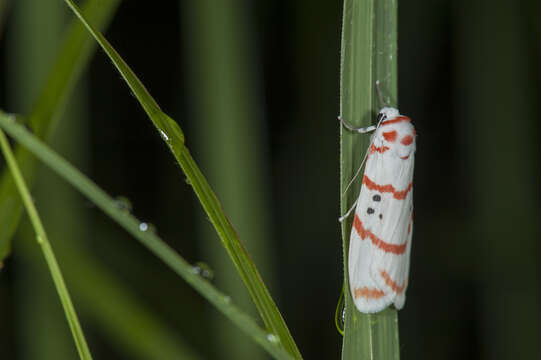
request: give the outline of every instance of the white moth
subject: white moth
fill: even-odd
[[[356,207],[350,239],[348,265],[350,290],[358,311],[365,313],[379,312],[392,304],[398,309],[403,308],[405,301],[405,293],[408,283],[409,261],[413,228],[413,177],[416,132],[408,117],[400,115],[397,109],[385,106],[379,113],[377,126],[361,129],[352,128],[340,119],[345,127],[362,133],[374,130],[367,154],[365,171],[362,180],[362,184]]]

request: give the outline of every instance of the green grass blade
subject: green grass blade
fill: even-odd
[[[345,0],[344,5],[341,62],[341,116],[354,126],[367,126],[373,123],[375,116],[381,107],[376,93],[375,82],[379,79],[385,99],[391,106],[397,104],[397,30],[396,26],[397,8],[397,0]],[[345,293],[346,308],[345,317],[345,329],[342,359],[399,359],[398,326],[397,313],[395,309],[389,308],[377,314],[370,315],[359,313],[353,303],[348,282],[348,257],[349,239],[352,223],[352,216],[342,223],[342,231],[344,255]],[[352,179],[360,164],[369,142],[369,135],[361,135],[349,132],[341,128],[341,180],[341,194]],[[360,181],[355,181],[341,200],[341,210],[344,214],[357,198],[360,190]]]
[[[252,62],[254,29],[251,22],[251,11],[238,0],[224,2],[212,0],[184,1],[181,9],[184,38],[188,44],[183,51],[189,65],[186,72],[190,74],[189,101],[199,117],[193,126],[194,146],[198,156],[198,162],[219,198],[262,275],[268,288],[272,291],[276,284],[273,268],[275,251],[272,240],[272,228],[269,223],[268,184],[265,151],[265,122],[260,109],[264,108],[259,89],[259,73]],[[231,260],[223,255],[223,250],[215,246],[216,234],[209,225],[206,213],[200,212],[198,220],[199,247],[206,260],[220,276],[215,279],[217,286],[234,295],[235,303],[251,314],[257,312],[244,285],[232,268]],[[238,333],[231,324],[216,316],[210,319],[216,335],[213,341],[216,351],[220,352],[222,358],[259,360],[268,357],[253,343],[236,341]]]
[[[97,46],[85,29],[77,20],[70,25],[65,39],[52,69],[29,118],[29,123],[34,133],[41,138],[45,138],[54,126],[55,119],[59,117],[75,83],[80,76],[84,67],[88,64],[91,55]],[[0,263],[10,252],[10,240],[18,225],[22,211],[22,205],[17,193],[12,177],[5,171],[0,178],[0,225]],[[84,14],[94,22],[99,29],[104,28],[109,22],[121,0],[86,0],[83,10]],[[17,161],[26,180],[29,184],[33,183],[36,164],[35,159],[24,149],[16,147],[15,152]]]
[[[140,230],[140,222],[125,211],[117,207],[117,202],[65,160],[54,152],[36,137],[31,134],[21,125],[14,121],[12,116],[0,112],[0,126],[8,133],[28,149],[39,159],[51,168],[86,196],[115,221],[138,240],[180,276],[251,338],[277,359],[292,359],[293,357],[280,346],[276,337],[261,329],[252,319],[231,303],[230,299],[216,289],[194,271],[192,266],[188,263],[153,232]]]
[[[179,332],[149,306],[118,276],[88,251],[88,247],[94,244],[92,225],[81,206],[81,195],[62,182],[54,172],[42,169],[31,194],[39,207],[42,220],[47,226],[48,235],[54,240],[54,249],[70,291],[76,303],[78,313],[86,327],[90,327],[113,348],[132,360],[149,360],[178,359],[195,360],[201,358]],[[59,312],[55,297],[48,283],[47,274],[39,260],[39,250],[34,245],[33,231],[23,215],[21,224],[14,238],[14,252],[19,260],[15,263],[18,283],[17,304],[24,316],[22,326],[26,328],[24,336],[40,337],[25,352],[24,357],[31,359],[73,360],[74,351],[70,333],[59,329],[64,320]],[[88,126],[85,83],[83,78],[70,100],[55,132],[50,138],[49,146],[59,153],[69,155],[70,160],[85,168],[88,160]],[[29,294],[40,297],[39,306]],[[57,2],[61,9],[65,10],[64,3]],[[52,326],[58,330],[51,334]],[[223,317],[217,313],[223,323]],[[54,193],[54,201],[50,200]]]
[[[76,313],[59,267],[43,226],[33,202],[29,191],[23,178],[4,132],[0,130],[0,146],[13,177],[28,214],[30,220],[35,230],[37,242],[41,247],[48,266],[67,318],[80,358],[87,360],[91,360],[92,358]]]
[[[78,307],[82,316],[105,336],[112,345],[126,353],[127,358],[153,360],[170,359],[197,360],[201,358],[183,338],[166,324],[131,292],[126,287],[122,280],[106,270],[103,266],[81,252],[74,251],[70,249],[57,249],[60,259],[65,251],[70,251],[65,260],[66,268],[71,268],[71,273],[66,273],[67,280],[70,282],[72,291],[78,300]]]
[[[182,132],[177,123],[163,112],[157,103],[131,69],[95,26],[87,16],[83,14],[74,2],[70,0],[64,0],[66,3],[106,53],[130,88],[148,116],[156,127],[173,152],[181,150],[184,142],[184,137]]]
[[[86,27],[107,54],[131,89],[147,114],[172,152],[186,175],[205,211],[209,217],[248,290],[269,332],[280,339],[279,343],[292,355],[297,358],[301,358],[300,353],[279,311],[254,264],[223,211],[221,206],[210,186],[184,145],[184,136],[178,124],[163,112],[141,82],[126,63],[107,41],[87,20],[71,0],[64,0]]]

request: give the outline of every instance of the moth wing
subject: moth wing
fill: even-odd
[[[375,249],[369,237],[362,229],[371,228],[377,224],[373,222],[373,216],[369,216],[367,209],[371,206],[372,198],[375,193],[367,188],[363,183],[357,203],[350,239],[348,261],[348,265],[350,289],[355,305],[360,312],[367,313],[373,313],[381,311],[392,303],[395,297],[394,293],[385,289],[379,284],[375,280],[371,273],[371,268],[372,260],[376,254]],[[366,167],[367,169],[371,168],[373,162],[377,160],[375,157],[370,157],[367,162]]]
[[[377,286],[387,292],[393,294],[393,301],[396,308],[401,309],[405,302],[405,293],[408,285],[409,267],[409,260],[412,240],[413,228],[412,191],[406,198],[406,199],[396,206],[389,210],[395,215],[396,222],[392,228],[392,233],[388,228],[382,232],[382,237],[390,246],[383,249],[379,249],[375,253],[371,260],[370,269],[370,274]]]
[[[404,198],[397,198],[391,193],[383,193],[380,211],[382,218],[378,224],[373,226],[373,232],[381,242],[371,244],[378,248],[371,260],[370,270],[371,276],[378,287],[393,294],[393,301],[397,309],[402,308],[405,302],[405,294],[409,272],[409,259],[413,229],[413,190],[410,186],[413,176],[413,157],[408,161],[404,162],[392,185],[398,191],[407,191]]]

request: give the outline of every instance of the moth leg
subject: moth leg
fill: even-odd
[[[348,216],[349,218],[350,213],[354,210],[357,204],[358,200],[358,197],[357,200],[353,203],[352,207],[342,216],[338,218],[339,222],[343,222]]]
[[[362,134],[370,132],[376,130],[377,126],[373,125],[366,127],[360,128],[356,128],[347,123],[341,116],[338,116],[338,119],[344,127],[351,131],[357,132]]]

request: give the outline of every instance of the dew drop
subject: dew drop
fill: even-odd
[[[115,199],[115,206],[119,209],[125,212],[131,212],[133,208],[131,201],[126,197],[122,196],[117,196]]]
[[[192,268],[192,272],[195,274],[199,275],[207,280],[212,280],[214,277],[214,273],[212,269],[206,263],[202,262],[197,262]]]
[[[42,236],[38,235],[36,237],[37,242],[40,244],[44,243],[44,240]]]
[[[274,334],[269,333],[267,336],[267,340],[272,343],[276,343],[275,344],[279,342],[279,337]]]
[[[177,145],[182,145],[184,142],[184,135],[181,129],[177,123],[165,113],[160,113],[160,122],[162,126],[167,132],[168,136],[168,140],[173,141]]]
[[[141,222],[139,225],[139,230],[143,232],[150,232],[155,233],[156,231],[155,226],[151,223],[145,222]]]
[[[224,296],[223,299],[224,302],[228,304],[231,303],[231,300],[230,296]]]
[[[335,325],[338,331],[342,336],[344,335],[345,321],[345,308],[344,289],[342,289],[337,305],[335,313]]]
[[[161,136],[163,140],[168,141],[169,141],[169,137],[167,135],[163,130],[159,130]]]

